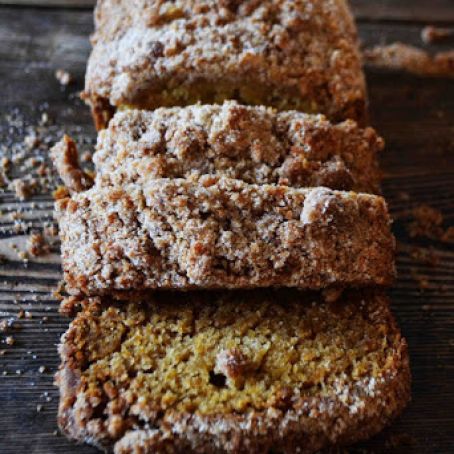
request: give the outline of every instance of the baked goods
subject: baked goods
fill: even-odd
[[[70,438],[90,443],[104,449],[113,448],[115,453],[195,452],[199,453],[248,452],[312,453],[332,445],[345,445],[374,435],[402,411],[410,397],[410,376],[407,347],[390,312],[387,298],[380,292],[346,292],[335,305],[319,301],[317,296],[294,291],[265,290],[252,292],[158,293],[139,304],[120,304],[96,298],[76,317],[63,337],[59,349],[62,362],[56,381],[60,388],[59,425]]]
[[[309,115],[293,111],[278,113],[271,108],[242,106],[234,102],[226,102],[222,105],[199,105],[180,108],[166,108],[149,111],[130,110],[117,113],[107,129],[100,132],[94,160],[96,171],[96,183],[101,186],[112,185],[121,186],[128,183],[144,183],[151,178],[165,177],[182,178],[204,174],[215,174],[259,184],[281,184],[300,187],[325,186],[334,189],[379,193],[380,176],[376,154],[383,149],[383,141],[372,128],[361,129],[351,120],[335,125],[331,124],[323,115]]]
[[[364,122],[366,100],[365,85],[357,43],[356,27],[345,0],[271,0],[266,2],[222,0],[181,0],[167,1],[137,0],[100,0],[96,7],[95,32],[92,38],[93,49],[88,64],[84,97],[91,106],[97,127],[104,128],[116,109],[133,107],[151,110],[161,106],[188,105],[200,102],[210,104],[229,99],[236,99],[245,104],[273,106],[283,110],[293,109],[308,112],[323,113],[333,120],[352,118]]]
[[[316,289],[332,286],[350,286],[389,285],[394,279],[394,240],[389,227],[390,221],[385,201],[377,196],[330,190],[326,188],[300,189],[274,185],[251,185],[237,180],[205,176],[198,179],[154,179],[143,185],[127,185],[121,188],[94,188],[58,202],[57,207],[62,245],[62,261],[68,292],[96,295],[114,292],[158,288],[179,289],[210,288],[294,287]]]
[[[51,150],[51,159],[56,169],[66,188],[71,192],[81,192],[90,188],[93,184],[93,178],[80,168],[78,152],[76,144],[69,136],[65,135]]]
[[[70,295],[61,307],[69,312],[78,304],[82,308],[61,341],[60,352],[62,363],[56,380],[60,390],[59,425],[69,437],[120,453],[185,452],[312,453],[324,448],[352,443],[375,434],[404,409],[411,392],[407,349],[389,309],[389,303],[382,289],[394,280],[394,244],[386,202],[378,194],[380,177],[376,156],[384,143],[371,128],[361,129],[354,120],[366,122],[366,93],[353,20],[344,0],[242,0],[99,0],[96,9],[96,27],[83,97],[90,104],[99,134],[95,157],[96,180],[79,169],[74,141],[67,137],[53,149],[53,158],[72,197],[57,201],[66,289]]]

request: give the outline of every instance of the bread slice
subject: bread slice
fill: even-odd
[[[195,104],[199,101],[208,104],[221,102],[226,99],[237,99],[243,104],[266,105],[285,110],[293,109],[308,112],[323,113],[335,121],[350,118],[364,122],[366,107],[365,84],[357,42],[357,32],[352,16],[345,0],[272,0],[265,2],[220,0],[182,0],[159,2],[148,0],[104,0],[98,2],[95,17],[96,30],[92,39],[93,49],[88,63],[84,97],[91,106],[97,127],[104,128],[116,109],[133,107],[152,110],[158,107]]]
[[[380,173],[377,162],[377,153],[383,149],[383,141],[372,128],[361,129],[351,120],[335,125],[331,123],[322,115],[309,115],[293,111],[278,113],[271,108],[242,106],[234,102],[226,102],[222,105],[199,105],[182,108],[166,108],[149,111],[129,110],[117,113],[107,129],[99,133],[96,153],[94,157],[97,184],[103,186],[145,182],[150,179],[159,177],[180,178],[204,174],[221,175],[257,184],[281,184],[298,187],[326,186],[333,189],[375,193],[379,192]]]
[[[238,180],[205,176],[199,179],[156,179],[143,186],[132,185],[121,188],[94,188],[57,202],[57,215],[59,219],[64,275],[69,293],[99,295],[122,291],[157,289],[288,287],[318,289],[330,286],[351,286],[390,285],[394,277],[394,238],[390,230],[390,221],[385,200],[377,196],[330,190],[326,188],[298,189],[273,185],[250,185]]]
[[[294,291],[263,290],[251,292],[157,293],[137,304],[122,304],[96,298],[85,302],[85,310],[79,313],[62,338],[59,349],[62,362],[55,382],[60,387],[59,426],[68,437],[119,453],[193,452],[202,453],[240,452],[263,453],[270,451],[288,453],[312,453],[327,446],[348,444],[373,436],[402,411],[410,397],[410,374],[407,347],[390,312],[388,299],[380,292],[347,291],[337,303],[325,303],[316,296]]]

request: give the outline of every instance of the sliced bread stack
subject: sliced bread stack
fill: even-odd
[[[365,93],[353,22],[344,1],[146,1],[98,1],[93,52],[88,66],[86,91],[99,131],[94,179],[78,168],[76,144],[67,136],[53,150],[53,159],[71,196],[57,201],[56,209],[62,243],[62,263],[68,296],[61,308],[77,313],[60,345],[62,364],[56,378],[61,394],[58,423],[68,437],[119,453],[202,452],[312,452],[331,446],[350,444],[374,435],[400,413],[410,398],[410,377],[407,347],[392,316],[384,291],[394,280],[394,243],[386,203],[379,194],[378,154],[384,143],[371,128],[362,128],[349,117],[365,121]],[[140,110],[178,104],[187,106]],[[322,114],[302,113],[289,107]],[[197,101],[221,104],[192,104]]]

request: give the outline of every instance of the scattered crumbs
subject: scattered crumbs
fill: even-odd
[[[423,290],[429,288],[430,286],[429,281],[425,278],[420,278],[418,281],[419,288]]]
[[[36,411],[39,413],[40,412],[43,410],[43,406],[42,404],[38,404],[36,407]]]
[[[323,290],[322,292],[322,296],[325,302],[330,304],[335,302],[341,297],[343,292],[343,288],[338,288],[332,287],[334,288],[328,288]]]
[[[17,198],[22,201],[31,197],[36,186],[34,182],[25,180],[26,179],[21,179],[17,178],[12,181],[12,186],[16,195]]]
[[[37,133],[33,132],[25,136],[24,141],[24,143],[29,150],[32,150],[40,145],[40,140],[36,134]],[[35,164],[38,161],[34,161]]]
[[[9,326],[8,323],[7,319],[2,319],[0,322],[0,332],[6,332]]]
[[[18,199],[25,200],[35,195],[46,194],[51,194],[59,184],[59,178],[50,161],[50,150],[55,143],[59,141],[66,132],[74,133],[78,138],[80,145],[94,145],[94,140],[82,132],[78,127],[70,131],[60,125],[52,123],[47,112],[48,104],[44,103],[36,107],[41,116],[39,123],[30,124],[20,109],[14,108],[0,117],[0,193],[7,191],[14,193]],[[91,162],[86,165],[91,167]]]
[[[44,232],[44,235],[51,237],[57,237],[58,235],[58,228],[55,224],[45,225],[43,232]]]
[[[39,369],[38,368],[40,374],[44,374],[42,373],[46,372],[46,367],[44,366],[40,366]]]
[[[445,242],[450,243],[454,243],[454,226],[449,226],[444,232],[441,238],[442,241]]]
[[[397,194],[398,199],[402,201],[409,201],[410,199],[411,198],[409,193],[404,191],[399,191]]]
[[[410,273],[413,280],[415,280],[421,293],[425,292],[423,291],[430,288],[431,286],[427,276],[423,275],[422,275],[415,270],[411,270]]]
[[[452,242],[454,239],[454,227],[450,226],[445,230],[443,227],[443,216],[441,211],[426,204],[422,204],[413,209],[411,215],[413,220],[407,227],[408,234],[413,238],[419,237],[423,237],[436,240],[440,240],[444,242]]]
[[[16,375],[22,375],[22,370],[18,369],[15,371]]]
[[[23,319],[25,316],[25,311],[22,309],[20,309],[17,315],[18,320],[19,319]]]
[[[43,112],[41,115],[40,124],[41,126],[45,126],[49,124],[50,123],[50,119],[48,114],[47,112]]]
[[[46,255],[50,252],[50,246],[43,235],[40,233],[32,233],[27,240],[27,252],[31,255],[35,257]]]
[[[386,447],[389,448],[396,448],[404,446],[410,446],[415,444],[417,440],[412,435],[405,433],[397,433],[399,434],[394,434],[390,435],[390,436],[386,442]]]
[[[5,343],[10,346],[13,346],[15,344],[15,340],[13,336],[7,336],[5,340]]]
[[[27,263],[29,259],[27,252],[23,251],[18,251],[17,254],[19,259],[23,261],[25,263]]]
[[[428,248],[416,247],[411,250],[410,255],[411,258],[416,261],[432,267],[436,267],[440,262],[440,258],[434,250],[433,248]]]
[[[0,349],[0,356],[4,356],[6,354],[6,350],[2,349],[1,351]]]
[[[454,30],[451,29],[432,26],[425,26],[421,32],[421,38],[423,42],[427,44],[431,44],[439,42],[451,37],[454,35]]]
[[[7,183],[7,179],[5,174],[0,168],[0,188],[4,188],[5,187]]]
[[[63,86],[67,86],[73,82],[73,78],[71,74],[67,71],[63,69],[57,69],[55,73],[55,76],[59,83]]]
[[[423,76],[454,77],[454,51],[439,52],[433,55],[431,55],[422,49],[398,42],[389,45],[379,46],[363,50],[363,56],[364,62],[369,65],[384,69],[399,70]]]
[[[6,318],[1,320],[0,323],[0,332],[4,333],[8,331],[10,329],[14,328],[14,320],[11,316],[10,318]]]

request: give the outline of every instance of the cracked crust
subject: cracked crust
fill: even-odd
[[[347,445],[374,435],[400,413],[410,399],[410,374],[407,347],[390,312],[388,299],[380,292],[348,291],[335,305],[319,301],[317,296],[294,291],[267,290],[262,292],[158,293],[138,304],[121,304],[99,299],[88,300],[62,339],[59,349],[62,363],[55,382],[60,387],[59,426],[68,437],[119,453],[157,453],[180,452],[215,453],[227,452],[262,453],[271,450],[284,453],[312,453],[330,446]],[[234,372],[243,378],[240,382],[229,379],[221,383],[212,380],[212,374],[225,350],[230,363],[239,356],[230,346],[235,338],[235,349],[250,359]]]
[[[132,2],[128,0],[98,0],[95,17],[96,30],[92,38],[93,49],[88,63],[84,98],[91,104],[97,128],[104,128],[117,107],[134,107],[152,109],[162,106],[220,102],[225,99],[237,99],[246,104],[262,104],[284,109],[292,109],[323,113],[335,121],[351,118],[363,122],[366,115],[366,90],[357,43],[357,32],[352,16],[344,0],[315,1],[311,0],[273,0],[266,2],[251,0],[236,1],[194,0],[141,0]]]
[[[107,129],[100,132],[94,159],[96,170],[96,184],[102,186],[135,183],[141,184],[154,177],[183,178],[205,174],[221,175],[257,184],[280,184],[298,187],[326,186],[333,189],[375,193],[379,192],[380,175],[376,155],[383,149],[384,143],[372,128],[360,129],[354,121],[349,120],[334,126],[323,115],[309,115],[293,111],[278,113],[271,108],[242,106],[234,102],[226,102],[222,105],[200,105],[181,108],[163,108],[151,112],[132,110],[117,113]]]
[[[237,180],[204,176],[199,179],[155,179],[144,185],[130,185],[121,189],[97,187],[57,202],[57,215],[59,219],[64,275],[70,294],[107,294],[112,292],[161,288],[173,289],[214,288],[295,287],[310,289],[350,286],[389,285],[394,279],[394,239],[390,230],[390,221],[385,200],[377,196],[330,190],[326,188],[298,189],[273,185],[250,185]]]

